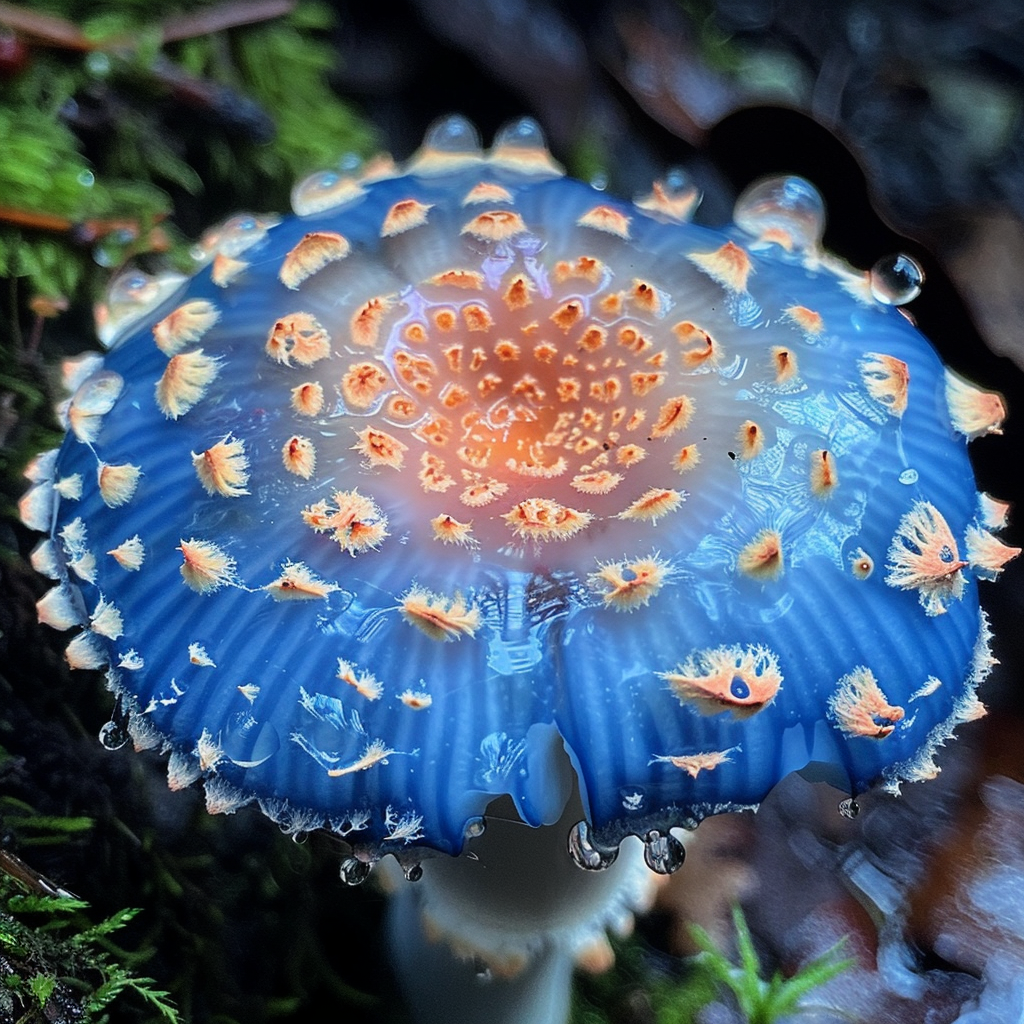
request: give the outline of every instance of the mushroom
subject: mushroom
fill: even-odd
[[[72,634],[66,655],[73,668],[104,668],[120,709],[102,739],[166,751],[172,789],[203,779],[209,810],[228,814],[251,802],[292,833],[326,828],[350,844],[341,875],[356,883],[388,852],[419,882],[394,915],[407,925],[419,900],[425,931],[499,976],[523,1019],[560,1019],[571,958],[605,962],[604,926],[624,926],[646,899],[646,867],[669,873],[683,861],[676,827],[759,802],[786,773],[803,769],[856,795],[879,780],[887,791],[937,773],[936,752],[958,724],[984,713],[974,691],[992,664],[976,580],[994,578],[1017,551],[996,538],[1007,508],[976,491],[965,440],[1000,430],[1002,400],[953,376],[895,304],[913,297],[915,269],[904,257],[860,274],[820,249],[825,214],[818,194],[799,178],[770,179],[747,191],[723,232],[690,225],[695,191],[671,179],[629,204],[563,176],[531,120],[509,126],[485,154],[465,120],[443,120],[404,168],[378,159],[351,176],[324,171],[297,186],[290,218],[239,216],[207,234],[195,250],[204,267],[186,283],[134,273],[117,281],[98,318],[109,352],[71,366],[66,443],[34,462],[22,519],[46,534],[33,563],[56,584],[39,602],[40,619]],[[403,972],[425,1019],[478,1019],[439,1009],[422,988],[446,981],[420,946]],[[501,865],[526,872],[488,890]]]

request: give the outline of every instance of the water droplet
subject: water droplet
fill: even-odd
[[[479,136],[473,124],[466,118],[460,115],[450,115],[436,121],[427,131],[424,138],[424,147],[448,153],[462,153],[479,151],[481,147]]]
[[[275,214],[270,214],[259,216],[247,213],[240,213],[205,231],[196,246],[192,247],[191,254],[198,262],[207,262],[219,254],[235,259],[264,239],[269,229],[280,223],[280,217]]]
[[[906,485],[911,485],[917,482],[919,478],[919,473],[914,469],[910,468],[901,472],[898,477],[899,483]]]
[[[304,831],[296,831],[291,834],[292,841],[297,845],[304,845],[308,838],[308,833]],[[288,829],[283,827],[282,829],[287,835]]]
[[[302,179],[293,187],[290,198],[293,211],[300,216],[306,216],[337,208],[346,202],[363,194],[364,189],[354,177],[344,175],[335,170],[317,172]]]
[[[924,279],[923,268],[912,258],[904,254],[895,254],[879,259],[870,270],[870,285],[871,291],[876,300],[887,305],[901,305],[911,301],[919,295]]]
[[[813,251],[819,249],[825,226],[825,209],[823,200],[815,188],[803,178],[792,176],[779,176],[765,179],[750,186],[741,194],[734,208],[734,219],[737,226],[765,242],[775,242],[787,249],[802,251]]]
[[[851,820],[857,817],[860,811],[860,806],[852,796],[841,801],[838,805],[838,809],[841,816]]]
[[[221,735],[221,748],[225,756],[235,764],[243,768],[253,768],[269,759],[280,747],[280,736],[276,727],[270,722],[260,722],[247,711],[230,717]]]
[[[113,305],[139,305],[151,299],[155,288],[155,279],[148,274],[136,269],[128,269],[123,273],[119,273],[106,289],[106,300]]]
[[[84,168],[77,176],[76,181],[82,186],[86,188],[90,188],[94,186],[95,180],[95,175],[89,170]]]
[[[617,847],[602,847],[595,843],[591,837],[589,824],[585,821],[580,821],[570,831],[568,837],[568,852],[579,868],[590,871],[598,871],[607,869],[617,859],[619,851]]]
[[[97,305],[95,315],[98,337],[108,347],[131,326],[160,305],[184,284],[186,276],[170,271],[155,275],[149,275],[137,269],[129,269],[116,277],[108,286],[103,302]]]
[[[671,167],[667,172],[662,182],[663,189],[669,198],[677,198],[693,191],[696,187],[688,174],[682,167]]]
[[[421,864],[417,863],[413,863],[403,867],[403,872],[406,879],[410,882],[417,882],[421,880],[423,876],[423,869]]]
[[[464,834],[466,838],[476,838],[484,834],[486,827],[485,821],[483,817],[470,819],[465,825]]]
[[[129,740],[129,724],[130,716],[121,697],[117,697],[111,715],[111,720],[102,727],[99,733],[99,741],[104,748],[110,750],[117,750],[124,746]]]
[[[336,165],[339,170],[345,174],[357,174],[362,170],[364,162],[362,156],[356,152],[351,151],[346,153],[338,160]]]
[[[100,744],[106,749],[112,751],[120,749],[125,746],[129,738],[126,723],[111,720],[101,727],[98,736]]]
[[[100,370],[86,378],[75,391],[69,406],[69,419],[74,427],[91,417],[104,415],[111,410],[124,389],[124,380],[118,373],[108,370]],[[76,435],[80,435],[81,430],[75,430]]]
[[[344,885],[355,886],[362,884],[369,876],[371,869],[371,864],[354,856],[350,856],[343,859],[339,866],[339,876]]]
[[[659,874],[668,875],[673,873],[681,867],[685,858],[685,851],[681,843],[670,834],[653,830],[644,838],[644,856],[645,862],[650,869]]]
[[[97,50],[89,53],[85,60],[85,65],[89,73],[97,77],[104,77],[109,74],[111,67],[111,62],[110,58],[107,54]]]
[[[528,149],[546,149],[546,142],[541,128],[537,121],[529,117],[522,117],[501,127],[496,134],[493,141],[493,148],[514,147]]]
[[[645,210],[663,213],[678,221],[689,221],[702,201],[703,193],[682,168],[670,168],[664,178],[654,184],[650,195],[638,200],[638,205]]]

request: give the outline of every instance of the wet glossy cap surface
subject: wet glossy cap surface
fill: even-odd
[[[545,766],[561,736],[577,765],[594,834],[608,841],[758,802],[781,776],[814,762],[855,793],[880,778],[892,787],[937,771],[932,756],[957,723],[982,713],[973,689],[990,664],[976,581],[994,577],[1013,552],[994,537],[1006,509],[977,495],[964,441],[999,427],[1002,403],[953,377],[903,314],[873,298],[870,281],[817,251],[816,207],[806,184],[760,188],[723,233],[684,223],[690,203],[662,185],[634,206],[562,177],[529,125],[514,127],[486,156],[446,121],[406,169],[377,164],[352,177],[318,174],[297,188],[292,218],[237,218],[202,241],[205,268],[168,298],[139,278],[103,323],[113,345],[100,367],[89,364],[67,412],[69,436],[59,453],[39,462],[22,517],[52,535],[35,560],[58,584],[39,605],[43,621],[76,632],[68,650],[72,665],[109,668],[112,685],[126,703],[136,744],[169,746],[172,786],[205,777],[211,810],[232,810],[251,799],[291,830],[326,826],[375,852],[420,843],[457,853],[466,826],[495,794],[510,792],[527,822],[555,821],[566,794],[548,787]],[[771,196],[797,194],[795,212]]]

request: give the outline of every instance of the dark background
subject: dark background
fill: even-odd
[[[725,223],[738,192],[765,173],[805,175],[823,192],[828,210],[827,247],[861,268],[896,250],[915,255],[926,271],[924,291],[909,309],[951,367],[983,386],[1004,392],[1011,414],[1004,434],[971,444],[980,487],[1021,507],[1024,440],[1024,288],[1024,17],[1018,0],[913,0],[896,4],[876,0],[596,3],[525,0],[393,0],[384,3],[338,4],[336,90],[362,110],[397,159],[409,156],[434,118],[455,111],[471,117],[487,143],[502,123],[526,113],[538,119],[556,157],[576,173],[605,180],[613,194],[637,195],[668,167],[682,167],[706,193],[698,220]],[[100,675],[65,671],[58,636],[35,625],[33,603],[46,587],[23,562],[4,564],[0,688],[0,742],[11,756],[0,765],[8,822],[19,800],[41,815],[90,815],[94,828],[59,845],[25,842],[25,829],[3,831],[5,846],[92,903],[98,916],[127,905],[145,908],[124,945],[150,952],[138,968],[169,989],[195,1024],[307,1019],[320,999],[350,1022],[401,1019],[377,934],[383,898],[369,886],[350,891],[337,881],[338,848],[322,836],[296,845],[250,810],[225,820],[206,816],[199,791],[167,794],[159,758],[104,751],[94,739],[111,712]],[[1024,780],[1021,671],[1024,660],[1024,570],[1014,562],[997,586],[984,586],[1001,664],[983,691],[995,724],[971,726],[964,745],[981,776],[998,756],[999,771]],[[177,219],[190,234],[235,207],[227,192],[181,203]],[[115,1021],[152,1020],[145,1007],[125,999],[112,1012]],[[35,541],[26,530],[7,523],[8,543],[25,557]],[[643,941],[660,966],[661,925],[646,930]],[[760,905],[760,940],[773,955],[770,912]],[[954,826],[959,812],[954,798],[934,828]],[[643,1010],[615,1010],[614,1019],[644,1021]],[[1004,539],[1024,542],[1018,518]],[[957,774],[969,793],[971,770]]]

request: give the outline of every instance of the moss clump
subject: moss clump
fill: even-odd
[[[123,994],[144,1004],[155,1018],[170,1024],[179,1024],[180,1017],[167,992],[156,987],[152,979],[136,973],[134,966],[140,957],[118,947],[111,938],[140,912],[136,909],[123,909],[95,924],[88,915],[89,904],[55,885],[15,855],[0,850],[0,1019],[26,1024],[92,1024],[107,1020],[107,1008]],[[69,834],[82,830],[85,819],[36,819],[21,815],[21,825],[34,832],[37,840],[48,834],[55,841],[61,841]]]
[[[161,251],[182,262],[188,257],[180,236],[163,222],[172,213],[172,200],[209,190],[216,217],[219,206],[283,206],[293,179],[350,151],[365,155],[374,148],[374,134],[328,87],[327,77],[336,59],[328,37],[334,15],[319,3],[261,2],[243,6],[187,1],[176,12],[156,21],[150,4],[127,0],[101,5],[71,0],[51,0],[25,8],[4,4],[0,29],[21,58],[0,68],[0,277],[24,279],[30,297],[74,300],[84,284],[100,282],[99,268],[117,267],[130,258]]]

